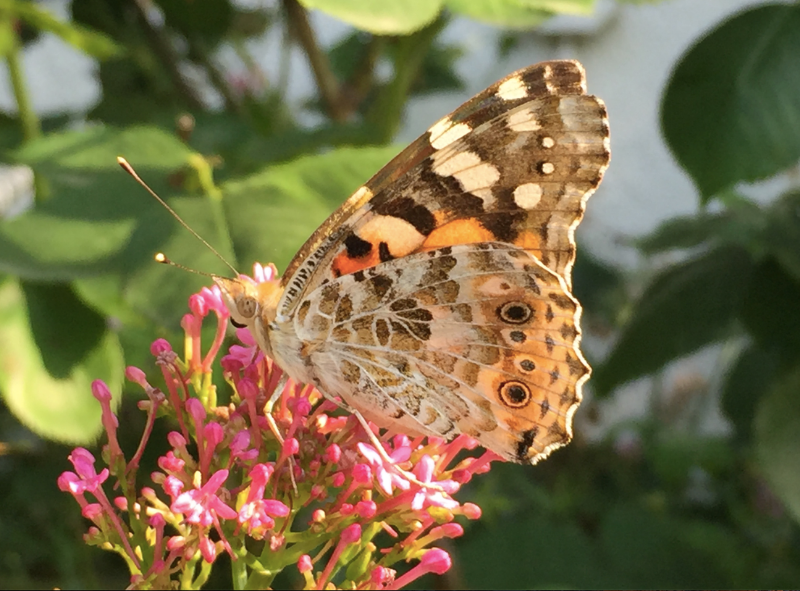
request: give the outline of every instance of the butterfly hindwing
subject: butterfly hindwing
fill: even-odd
[[[535,462],[571,439],[571,416],[580,401],[580,385],[588,376],[589,369],[579,352],[579,306],[569,294],[562,279],[522,249],[499,243],[481,243],[446,247],[397,259],[330,281],[309,294],[294,321],[295,332],[309,347],[309,363],[327,370],[318,374],[318,386],[329,395],[339,396],[354,408],[375,410],[366,414],[380,426],[392,426],[408,432],[450,438],[465,432],[510,461]]]

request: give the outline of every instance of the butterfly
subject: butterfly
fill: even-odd
[[[448,440],[465,433],[506,460],[533,464],[572,439],[572,420],[591,369],[579,351],[581,307],[571,292],[571,272],[576,252],[574,232],[584,213],[586,201],[598,186],[610,160],[608,117],[602,100],[587,94],[584,69],[578,61],[560,60],[531,65],[500,80],[433,125],[359,189],[317,229],[291,261],[281,279],[261,283],[215,276],[235,324],[248,327],[259,345],[295,382],[313,384],[325,395],[380,426],[413,435],[437,436]]]

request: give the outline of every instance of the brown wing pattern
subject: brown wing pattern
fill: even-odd
[[[573,232],[582,217],[586,200],[599,184],[609,160],[608,129],[605,107],[600,99],[587,95],[582,65],[573,61],[544,62],[514,73],[485,90],[433,126],[364,185],[316,231],[291,262],[282,281],[285,291],[279,310],[285,314],[295,307],[300,295],[326,281],[414,253],[450,245],[493,241],[513,244],[528,251],[571,285],[570,273],[575,251]]]
[[[511,461],[535,463],[571,439],[571,418],[581,399],[580,388],[590,372],[579,351],[580,333],[578,326],[580,308],[568,292],[564,280],[522,249],[502,243],[481,243],[441,248],[391,261],[328,282],[304,298],[294,322],[296,334],[310,344],[308,366],[321,369],[313,380],[328,396],[339,396],[382,426],[400,428],[408,432],[451,438],[463,432],[478,439],[481,444]]]

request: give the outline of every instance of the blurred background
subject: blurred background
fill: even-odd
[[[134,450],[144,420],[122,378],[126,364],[156,375],[148,344],[161,336],[177,345],[187,297],[209,281],[151,262],[156,250],[195,270],[224,273],[224,267],[116,166],[116,155],[124,155],[187,222],[239,268],[274,261],[280,270],[322,220],[366,179],[439,118],[508,72],[545,59],[574,58],[585,64],[590,92],[605,99],[611,123],[612,163],[579,231],[574,288],[584,307],[584,352],[595,370],[576,418],[575,442],[534,468],[499,465],[460,492],[485,512],[448,548],[456,563],[437,588],[787,588],[800,582],[800,177],[800,3],[729,0],[387,0],[379,5],[356,0],[86,0],[0,3],[0,196],[0,517],[0,588],[125,588],[128,570],[116,556],[83,545],[84,521],[75,502],[55,487],[71,447],[96,443],[102,426],[89,383],[102,377],[119,396],[122,443]],[[221,564],[208,588],[231,586]]]

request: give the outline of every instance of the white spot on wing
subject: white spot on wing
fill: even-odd
[[[541,128],[540,124],[533,109],[530,108],[511,112],[507,119],[507,124],[510,129],[516,132],[536,131]]]
[[[515,189],[513,194],[515,203],[521,208],[527,210],[531,210],[537,206],[542,196],[542,189],[540,185],[535,183],[526,183],[519,186]]]
[[[441,149],[449,145],[462,137],[471,131],[471,127],[465,123],[460,123],[454,124],[449,117],[445,117],[429,128],[430,138],[430,143],[436,150]]]
[[[498,88],[497,95],[502,99],[507,101],[525,98],[528,94],[527,89],[522,79],[518,76],[514,76],[500,84]]]
[[[540,167],[541,173],[547,175],[552,174],[555,170],[555,165],[549,162],[543,162]]]
[[[464,191],[470,192],[479,191],[490,188],[499,180],[500,176],[499,170],[491,164],[483,161],[477,154],[470,152],[460,152],[438,162],[435,154],[433,158],[433,171],[440,176],[452,176],[459,181]]]

